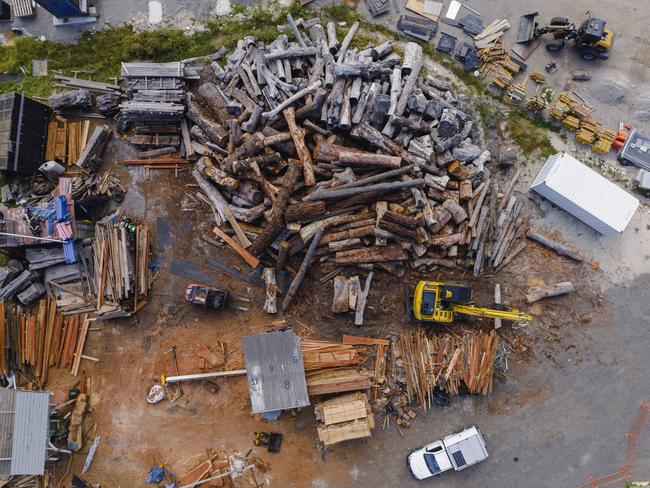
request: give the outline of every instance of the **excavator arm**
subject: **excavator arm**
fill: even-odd
[[[505,310],[499,310],[484,308],[468,305],[453,304],[449,307],[456,313],[485,318],[499,318],[505,320],[513,321],[517,322],[522,321],[532,321],[533,317],[527,314],[522,313],[516,310],[511,309]]]

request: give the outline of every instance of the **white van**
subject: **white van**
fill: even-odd
[[[460,471],[468,467],[487,459],[488,455],[485,443],[478,428],[473,426],[458,433],[453,434],[415,450],[410,453],[407,459],[407,466],[412,475],[418,480],[422,480],[450,470]]]

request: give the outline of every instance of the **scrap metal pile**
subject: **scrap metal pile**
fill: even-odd
[[[469,98],[455,93],[451,83],[430,76],[420,77],[424,55],[419,44],[406,43],[403,57],[396,52],[392,40],[358,50],[350,47],[360,24],[354,23],[340,41],[333,21],[324,28],[318,19],[297,22],[288,16],[293,42],[284,33],[267,46],[251,36],[240,41],[223,67],[216,62],[199,70],[203,79],[194,86],[186,115],[193,124],[184,148],[187,157],[199,158],[193,175],[213,207],[219,228],[215,230],[254,268],[265,254],[277,260],[276,273],[284,274],[287,257],[305,252],[303,262],[284,298],[282,309],[287,310],[313,257],[336,271],[345,266],[380,269],[401,277],[407,268],[470,270],[476,275],[506,263],[523,231],[521,206],[508,197],[513,185],[507,185],[500,191],[485,165],[492,156],[481,148]]]

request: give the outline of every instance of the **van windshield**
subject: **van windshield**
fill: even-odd
[[[440,468],[436,460],[434,455],[429,453],[424,453],[424,459],[427,466],[430,472],[434,475],[440,472],[441,472]]]

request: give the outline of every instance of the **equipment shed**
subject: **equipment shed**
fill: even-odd
[[[639,205],[638,199],[628,193],[595,171],[585,165],[567,153],[559,153],[548,158],[540,172],[531,185],[531,189],[571,214],[603,235],[612,234],[623,231],[627,226]]]
[[[242,337],[245,364],[253,413],[273,412],[306,406],[310,404],[308,396],[300,339],[290,330],[272,332],[251,336]]]

